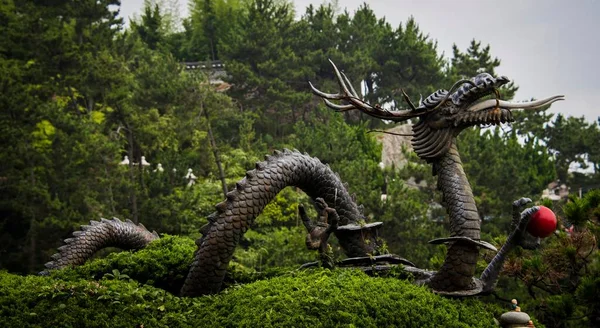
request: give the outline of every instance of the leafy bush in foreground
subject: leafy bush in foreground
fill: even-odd
[[[345,270],[330,270],[293,271],[289,268],[281,268],[258,272],[248,269],[233,260],[227,282],[231,286],[218,295],[193,298],[175,297],[185,277],[196,247],[191,238],[164,236],[144,249],[134,253],[129,252],[113,253],[102,259],[96,259],[76,268],[54,271],[49,277],[16,275],[0,271],[0,327],[133,327],[141,323],[146,327],[250,327],[309,326],[320,327],[343,326],[376,327],[385,326],[408,327],[490,327],[502,310],[474,299],[452,300],[435,295],[427,289],[396,278],[370,277],[359,271]]]
[[[412,285],[408,282],[392,278],[372,278],[359,271],[345,270],[298,271],[270,279],[230,288],[218,295],[193,298],[180,298],[160,289],[133,281],[121,275],[107,276],[97,282],[78,279],[68,281],[52,277],[20,276],[4,272],[0,273],[0,327],[133,327],[139,323],[147,327],[260,327],[300,326],[323,327],[339,326],[380,327],[385,326],[408,327],[489,327],[494,325],[494,317],[499,311],[475,299],[451,300],[435,295],[425,288]]]
[[[90,279],[100,280],[107,273],[112,274],[112,270],[117,270],[119,274],[135,280],[143,284],[147,284],[167,290],[173,293],[177,293],[182,285],[193,259],[193,253],[197,247],[191,238],[163,235],[160,239],[151,243],[144,249],[134,252],[114,252],[103,258],[90,261],[78,267],[55,271],[52,271],[52,277],[63,280]]]

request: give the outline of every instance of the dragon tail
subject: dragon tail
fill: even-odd
[[[52,256],[53,260],[45,264],[47,270],[40,272],[41,275],[48,274],[48,270],[53,270],[73,266],[81,265],[95,254],[98,250],[108,247],[117,247],[123,249],[132,249],[137,250],[145,247],[152,241],[159,238],[158,233],[148,231],[141,223],[137,225],[130,220],[122,221],[117,218],[109,220],[103,218],[99,221],[90,221],[90,224],[81,226],[81,230],[73,232],[73,237],[64,240],[65,245],[58,248],[58,252]]]

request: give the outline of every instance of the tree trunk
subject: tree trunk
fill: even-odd
[[[29,272],[34,272],[35,268],[36,260],[36,245],[37,247],[36,240],[37,236],[36,229],[36,219],[35,210],[30,206],[31,211],[31,215],[29,232],[30,240],[29,268]],[[30,183],[32,187],[35,185],[35,177],[33,167],[30,173]]]
[[[220,179],[222,184],[223,193],[225,198],[227,197],[227,193],[228,191],[224,172],[217,147],[216,142],[213,135],[209,117],[208,113],[203,108],[202,104],[201,110],[206,118],[209,138],[211,146],[219,172]]]
[[[127,127],[128,134],[129,152],[130,160],[129,167],[129,171],[130,181],[133,187],[130,192],[130,200],[132,208],[132,221],[136,224],[138,224],[138,216],[137,203],[136,190],[135,185],[136,185],[134,169],[135,169],[133,165],[134,158],[133,154],[134,150],[133,141],[133,133],[131,127]]]

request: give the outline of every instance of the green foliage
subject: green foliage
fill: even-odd
[[[498,217],[502,213],[509,213],[511,203],[520,197],[539,198],[539,194],[554,177],[554,168],[547,149],[536,140],[529,140],[524,144],[519,141],[516,133],[505,134],[497,127],[493,131],[476,128],[462,132],[459,138],[459,148],[466,172],[472,185],[480,214],[483,218]]]
[[[291,187],[287,187],[278,193],[275,198],[269,203],[255,220],[255,224],[256,228],[274,226],[284,223],[298,225],[300,221],[298,213],[298,205],[301,203],[305,203],[309,200],[307,195],[298,191]]]
[[[563,231],[557,232],[556,236],[548,238],[539,250],[532,252],[517,252],[506,264],[504,270],[508,276],[518,278],[522,288],[527,290],[528,294],[523,296],[528,307],[542,322],[549,326],[569,327],[596,326],[600,319],[600,315],[597,297],[599,290],[598,277],[600,273],[600,252],[598,252],[598,241],[600,236],[598,226],[598,213],[600,213],[600,194],[599,190],[594,190],[581,199],[574,197],[562,207],[562,212],[565,216],[560,219],[563,227],[571,223],[575,224],[574,230],[569,232]]]
[[[395,278],[371,278],[360,272],[347,270],[330,271],[326,270],[316,270],[291,273],[278,277],[228,289],[216,296],[193,298],[179,298],[156,288],[125,279],[103,279],[96,281],[73,280],[69,281],[44,277],[29,276],[25,277],[0,272],[0,325],[5,327],[62,326],[111,327],[131,327],[139,324],[155,327],[177,326],[182,327],[217,326],[222,327],[248,327],[303,326],[326,327],[349,326],[371,327],[392,326],[399,327],[434,326],[461,327],[489,327],[494,325],[494,316],[500,311],[476,300],[451,300],[435,295],[426,289]]]
[[[381,190],[383,183],[383,174],[378,166],[381,156],[381,147],[367,131],[366,124],[356,125],[347,125],[341,116],[328,110],[321,109],[305,121],[296,123],[294,127],[295,133],[290,136],[288,143],[298,149],[320,159],[324,163],[330,165],[332,170],[338,173],[343,181],[348,183],[350,193],[355,193],[357,197],[357,203],[365,206],[366,214],[370,214],[379,207]]]
[[[141,17],[141,22],[137,23],[133,20],[131,24],[133,29],[150,49],[157,49],[158,45],[164,37],[162,29],[163,25],[162,18],[158,4],[154,4],[154,7],[150,6],[147,2],[144,7],[144,12]]]
[[[250,270],[254,270],[260,272],[268,268],[297,268],[302,264],[317,260],[317,252],[308,250],[305,244],[305,238],[306,232],[303,226],[289,228],[285,227],[268,229],[264,229],[260,232],[250,230],[244,236],[243,244],[247,242],[249,246],[244,248],[238,247],[234,255],[234,261],[242,267]]]
[[[499,67],[501,62],[498,58],[492,58],[490,52],[491,48],[490,45],[481,48],[481,43],[473,39],[470,44],[468,49],[464,53],[460,51],[456,45],[453,45],[453,55],[447,75],[449,85],[461,78],[470,78],[475,76],[480,73],[485,72],[497,77],[495,69]],[[513,81],[504,86],[500,89],[503,99],[511,100],[518,88]]]
[[[594,188],[598,188],[597,179],[600,167],[597,156],[598,141],[600,137],[600,130],[597,123],[588,124],[583,117],[568,117],[558,114],[553,121],[546,125],[541,137],[546,144],[555,159],[556,170],[559,179],[564,182],[569,182],[573,180],[569,175],[569,168],[572,163],[578,163],[580,167],[586,168],[590,164],[593,166],[595,175],[592,180],[582,184],[576,185],[570,184],[571,188],[584,187],[587,191],[590,185]]]
[[[432,196],[414,187],[408,187],[400,178],[402,173],[389,172],[387,176],[389,183],[387,189],[387,199],[381,206],[380,214],[375,217],[384,222],[384,227],[381,232],[381,236],[387,243],[390,253],[401,255],[422,268],[435,269],[439,267],[443,261],[444,247],[437,247],[426,243],[430,240],[447,236],[447,224],[435,214],[435,208],[431,206]]]
[[[387,29],[383,38],[373,54],[379,65],[374,75],[376,77],[372,82],[378,86],[375,90],[370,90],[367,97],[376,103],[386,103],[393,100],[393,107],[401,109],[408,107],[398,89],[399,85],[409,95],[415,96],[420,94],[424,95],[433,93],[439,87],[439,82],[444,79],[442,69],[444,62],[442,57],[438,54],[436,42],[422,32],[414,18],[410,17],[407,21],[394,30]]]
[[[266,153],[277,147],[298,148],[330,165],[349,186],[370,219],[386,222],[382,233],[389,251],[406,257],[423,267],[435,268],[443,258],[443,248],[427,245],[426,240],[446,236],[448,223],[443,210],[430,205],[439,200],[429,166],[409,156],[409,164],[400,171],[380,169],[381,148],[367,131],[384,123],[355,112],[340,114],[325,110],[310,93],[306,81],[332,93],[339,88],[327,59],[332,58],[369,102],[397,108],[406,107],[398,89],[403,88],[414,98],[484,70],[494,75],[501,62],[492,56],[490,47],[475,41],[464,52],[455,47],[449,61],[438,55],[435,41],[422,31],[413,17],[394,28],[365,4],[353,12],[336,12],[335,3],[309,7],[298,21],[290,1],[266,0],[192,0],[190,14],[179,31],[174,27],[175,19],[161,1],[146,1],[143,14],[125,31],[115,12],[118,0],[38,2],[8,0],[0,3],[0,163],[0,213],[0,267],[19,272],[38,272],[64,237],[91,219],[115,216],[140,221],[158,232],[196,236],[216,203],[223,199],[221,179],[231,188]],[[300,283],[322,279],[332,286],[336,274],[277,277],[275,290],[259,299],[251,287],[229,289],[226,295],[185,301],[129,279],[177,292],[195,249],[191,240],[166,236],[141,252],[113,254],[78,268],[54,273],[56,279],[2,274],[1,313],[35,325],[79,325],[81,319],[92,325],[202,326],[212,323],[219,326],[297,323],[324,325],[334,319],[349,326],[398,325],[390,306],[406,324],[430,326],[439,322],[424,322],[420,310],[431,295],[419,289],[404,305],[390,293],[378,301],[364,282],[367,278],[341,275],[340,281],[352,288],[347,291],[309,290],[317,299],[298,294]],[[502,241],[509,224],[510,203],[520,196],[536,196],[556,175],[573,189],[590,190],[598,182],[600,128],[576,118],[549,115],[541,111],[518,115],[512,132],[471,130],[461,133],[460,150],[483,218],[491,218],[483,223],[483,239]],[[551,323],[560,316],[597,318],[598,258],[594,250],[581,268],[583,249],[563,235],[548,242],[545,249],[529,257],[522,251],[522,265],[513,268],[540,299],[535,305],[540,317]],[[256,221],[256,226],[244,236],[226,282],[232,284],[277,276],[317,256],[304,248],[304,233],[297,219],[297,204],[302,203],[312,212],[305,195],[289,188],[280,193]],[[598,240],[598,195],[573,200],[562,209],[570,223]],[[233,87],[227,94],[215,92],[203,72],[184,72],[179,62],[222,59]],[[301,314],[294,317],[282,304],[290,300],[276,291],[304,298],[296,304]],[[572,162],[595,167],[593,176],[567,172]],[[437,306],[432,317],[454,322],[456,311]],[[126,154],[136,164],[143,155],[153,166],[117,165]],[[541,291],[539,277],[556,278],[551,292]],[[523,284],[502,281],[508,293],[522,293]],[[411,178],[428,185],[417,190],[402,181]],[[512,85],[501,90],[502,98],[511,98],[517,88]],[[184,177],[189,167],[198,178],[193,186]],[[568,277],[548,274],[568,266]],[[263,311],[246,313],[255,302]],[[380,197],[384,188],[389,199],[382,203]],[[358,300],[348,304],[337,296]],[[39,295],[29,292],[45,285]],[[155,170],[160,162],[165,172]],[[92,277],[100,283],[84,282]]]
[[[134,253],[130,252],[114,252],[103,258],[94,260],[78,267],[55,271],[51,271],[51,276],[56,279],[76,281],[80,279],[92,279],[99,280],[105,278],[120,280],[130,278],[142,284],[149,284],[176,294],[182,285],[190,266],[196,246],[192,239],[167,235],[163,235],[160,239],[151,243],[145,248]]]

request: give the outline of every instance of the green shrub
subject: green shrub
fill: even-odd
[[[408,282],[392,278],[372,278],[359,271],[345,270],[332,271],[318,269],[309,271],[298,271],[270,279],[232,287],[217,295],[194,298],[179,298],[163,290],[147,285],[142,285],[121,275],[114,279],[106,277],[96,282],[77,279],[67,281],[56,277],[20,276],[4,272],[0,273],[0,327],[133,327],[139,323],[147,327],[302,327],[307,326],[318,327],[490,327],[494,325],[494,316],[499,314],[498,310],[475,299],[453,300],[437,296],[425,288],[412,285]]]
[[[160,239],[151,243],[144,249],[134,252],[119,252],[111,253],[104,258],[92,260],[78,267],[55,271],[51,271],[52,277],[63,280],[88,279],[100,280],[107,273],[112,274],[113,270],[117,270],[121,275],[125,275],[141,283],[155,286],[173,293],[178,293],[188,272],[193,258],[193,254],[197,247],[191,238],[163,235]]]

